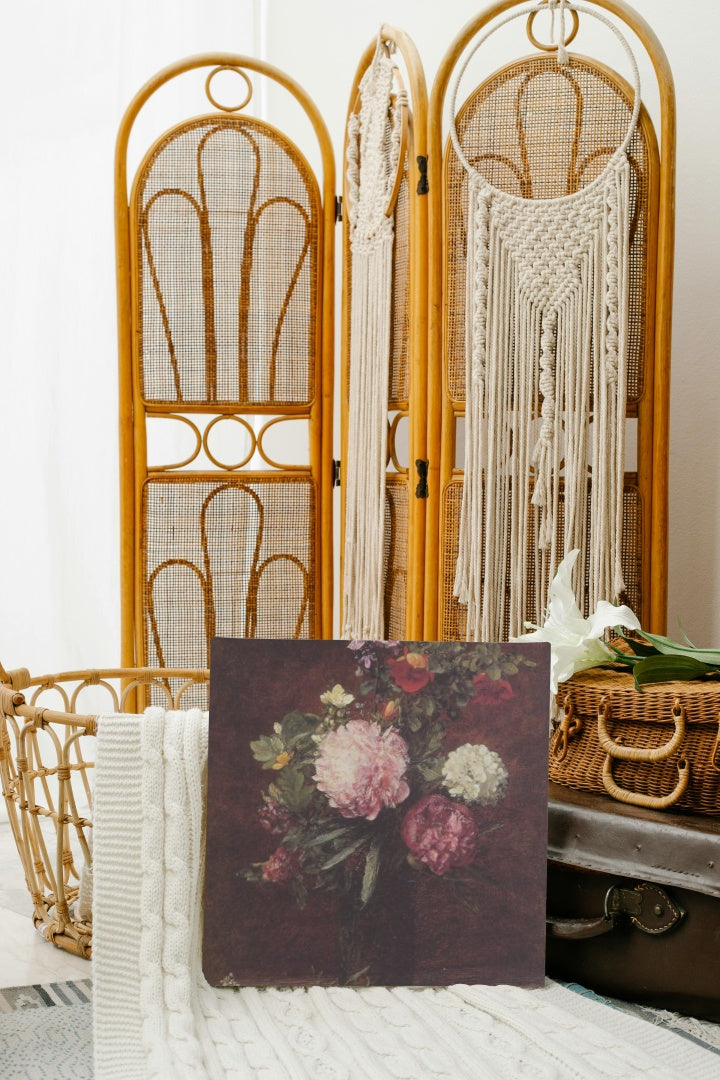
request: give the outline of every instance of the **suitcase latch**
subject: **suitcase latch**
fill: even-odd
[[[653,883],[642,882],[631,889],[612,886],[605,895],[604,910],[605,919],[613,923],[618,915],[626,915],[637,928],[648,934],[661,934],[670,930],[682,920],[685,914],[684,909],[669,897],[665,890]]]

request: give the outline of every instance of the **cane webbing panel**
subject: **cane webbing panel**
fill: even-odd
[[[410,245],[407,159],[395,209],[394,220],[393,280],[392,333],[389,384],[389,401],[391,405],[407,401],[409,394],[409,372],[408,367],[409,335],[409,245]]]
[[[137,293],[139,366],[143,397],[150,403],[220,403],[240,405],[303,405],[315,397],[314,368],[318,337],[317,294],[320,198],[315,179],[298,150],[280,133],[248,117],[219,117],[194,119],[170,131],[159,142],[137,176],[132,212],[139,279]]]
[[[498,73],[474,91],[460,110],[457,121],[458,136],[468,159],[495,187],[526,198],[545,199],[569,194],[585,186],[601,172],[627,132],[632,108],[632,92],[620,87],[609,73],[586,60],[571,57],[568,67],[560,67],[554,56],[525,58]],[[447,154],[446,194],[446,365],[448,393],[454,402],[465,401],[465,278],[467,194],[466,174],[451,148]],[[628,402],[636,402],[643,393],[646,335],[649,146],[647,133],[639,126],[630,143],[632,224],[631,229],[628,364]]]
[[[405,633],[408,547],[408,514],[409,488],[407,475],[387,475],[386,482],[385,556],[385,637],[392,640],[402,639]]]
[[[466,640],[466,608],[453,597],[453,587],[458,551],[458,543],[463,481],[456,478],[444,488],[441,509],[442,534],[440,571],[442,585],[439,636],[440,640]],[[634,483],[626,482],[623,499],[622,564],[626,589],[621,599],[637,613],[642,611],[642,587],[641,570],[644,539],[642,525],[642,495]],[[538,623],[544,622],[545,599],[535,597],[533,551],[531,547],[528,568],[529,583],[525,607],[528,620]],[[561,491],[557,524],[558,542],[561,546],[564,526],[564,505]],[[588,615],[587,582],[585,588],[584,613]],[[588,520],[589,516],[589,504],[592,494],[591,488],[588,493]],[[506,605],[505,622],[508,618],[508,609]],[[533,510],[530,505],[531,527]]]
[[[186,666],[206,667],[209,663],[209,641],[212,636],[302,638],[316,636],[315,585],[315,486],[311,478],[247,474],[217,479],[180,476],[149,480],[144,484],[142,513],[144,664],[173,667],[180,658]]]

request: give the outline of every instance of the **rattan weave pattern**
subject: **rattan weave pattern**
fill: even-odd
[[[386,476],[385,562],[385,633],[387,638],[393,640],[403,639],[405,631],[408,545],[408,513],[409,491],[407,475],[397,474]]]
[[[179,656],[190,666],[205,667],[209,665],[209,641],[213,636],[303,638],[316,636],[315,586],[315,489],[308,475],[290,476],[246,473],[221,479],[191,475],[149,480],[145,483],[142,515],[144,566],[145,649],[149,665],[173,666]]]
[[[462,107],[457,119],[458,135],[471,163],[496,187],[525,198],[545,199],[569,194],[585,186],[600,173],[626,133],[632,109],[632,91],[621,89],[615,80],[592,62],[572,56],[567,67],[559,67],[554,56],[525,58],[498,73],[475,90]],[[447,291],[445,304],[447,388],[453,402],[465,401],[465,269],[466,253],[467,175],[453,153],[448,153],[446,183],[447,211],[446,239]],[[631,196],[633,211],[631,231],[628,360],[628,400],[635,403],[642,394],[644,385],[647,263],[648,151],[645,128],[638,127],[627,150],[631,166]]]
[[[715,681],[671,682],[645,685],[639,693],[630,674],[610,669],[597,668],[578,673],[559,688],[558,704],[568,710],[571,721],[580,720],[565,739],[559,727],[551,741],[549,760],[549,779],[565,786],[604,793],[603,770],[608,756],[598,737],[598,713],[603,704],[607,712],[606,728],[613,742],[623,749],[634,748],[644,754],[669,744],[675,730],[674,709],[682,708],[686,719],[685,735],[678,749],[662,760],[653,762],[612,760],[612,782],[641,800],[668,798],[677,787],[681,760],[688,761],[689,777],[687,788],[671,805],[676,808],[709,814],[720,814],[720,685]]]
[[[409,394],[409,269],[410,247],[409,224],[408,175],[407,156],[394,213],[394,222],[392,336],[389,383],[389,405],[407,402]]]
[[[315,393],[313,360],[317,348],[319,195],[316,182],[301,154],[284,135],[248,117],[214,117],[195,119],[177,127],[159,141],[137,176],[133,209],[137,261],[141,278],[138,290],[140,378],[144,399],[152,403],[209,402],[243,405],[295,405],[311,403]]]
[[[440,632],[440,640],[465,640],[466,630],[465,608],[453,597],[453,589],[458,550],[458,542],[462,494],[462,479],[456,478],[444,489],[441,509],[442,531],[441,564],[440,568],[442,595]],[[637,612],[642,610],[641,568],[643,544],[641,495],[635,483],[626,482],[624,493],[622,550],[626,589],[621,600]],[[529,620],[541,624],[544,620],[544,598],[537,599],[534,588],[534,563],[528,566],[528,588],[526,606]],[[557,523],[559,543],[564,527],[563,500],[561,491]],[[584,610],[588,615],[587,588],[586,584]],[[533,527],[533,510],[530,506],[530,528]]]

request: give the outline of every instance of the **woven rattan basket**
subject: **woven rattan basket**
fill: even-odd
[[[621,802],[658,809],[671,807],[709,814],[720,814],[720,683],[713,681],[670,682],[646,685],[638,692],[631,674],[611,669],[595,668],[577,674],[560,686],[557,700],[562,714],[550,741],[549,776],[556,783],[587,790],[605,792]]]
[[[46,939],[61,948],[86,958],[91,956],[92,936],[91,887],[92,843],[92,774],[97,715],[135,711],[152,688],[168,708],[180,708],[189,689],[208,682],[208,670],[172,669],[108,669],[32,677],[25,668],[6,672],[0,665],[0,779],[10,824],[21,860],[33,911],[33,922]],[[79,712],[85,701],[92,701],[93,714]]]

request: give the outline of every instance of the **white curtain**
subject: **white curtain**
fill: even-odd
[[[5,667],[28,666],[35,672],[120,663],[117,355],[113,214],[113,162],[115,138],[123,112],[138,89],[163,66],[196,52],[225,51],[263,57],[264,0],[27,0],[4,10],[0,89],[0,466],[3,510],[0,532],[0,661]],[[166,92],[142,131],[131,168],[151,139],[177,120],[209,110],[198,75],[185,86]]]

